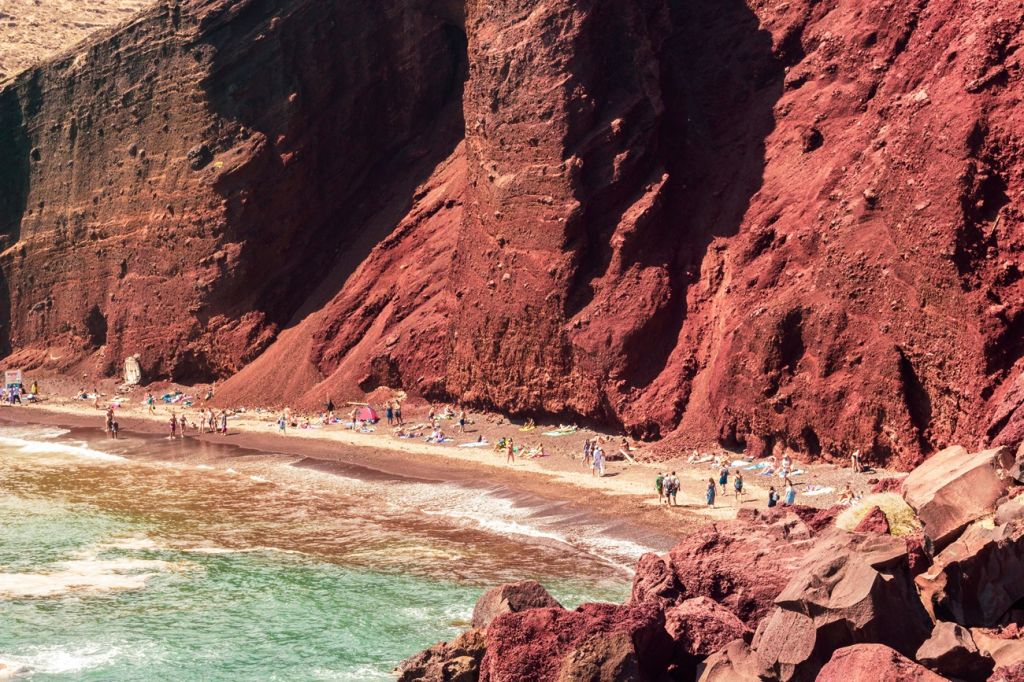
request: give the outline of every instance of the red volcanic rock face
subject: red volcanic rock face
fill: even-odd
[[[856,1],[767,3],[711,0],[425,2],[301,0],[285,8],[260,0],[190,0],[147,10],[129,25],[0,87],[0,315],[11,364],[114,372],[126,354],[140,353],[147,377],[185,380],[234,377],[218,395],[222,402],[307,405],[384,386],[505,410],[590,417],[679,444],[722,442],[760,455],[780,443],[824,459],[861,448],[866,460],[908,467],[953,442],[1010,444],[1024,436],[1024,235],[1022,215],[1021,11],[1009,0],[985,3]]]
[[[620,679],[654,679],[664,670],[671,652],[671,642],[664,628],[664,614],[652,604],[635,607],[608,604],[584,604],[573,612],[558,608],[536,609],[501,615],[489,625],[486,637],[487,651],[481,665],[480,682],[538,682],[547,680]]]

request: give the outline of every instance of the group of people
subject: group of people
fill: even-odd
[[[730,474],[732,478],[732,488],[737,506],[741,504],[745,490],[745,485],[742,470],[737,469],[731,473],[729,467],[723,466],[720,470],[717,482],[713,477],[708,479],[705,497],[707,507],[714,507],[720,490],[722,495],[726,495],[729,490]],[[660,504],[665,504],[669,506],[677,506],[677,495],[681,486],[680,481],[675,471],[668,473],[658,472],[655,478],[655,486]],[[769,487],[766,505],[770,508],[776,507],[781,500],[784,505],[790,506],[795,504],[796,488],[788,476],[784,480],[784,495],[780,496],[774,485]]]
[[[606,455],[599,439],[585,439],[583,446],[583,464],[584,468],[589,467],[593,476],[603,477],[605,474],[605,465]]]
[[[216,414],[212,408],[201,410],[198,423],[192,425],[198,434],[211,433],[215,432],[226,436],[228,432],[227,422],[228,418],[228,411],[222,410]],[[168,423],[170,439],[179,438],[184,438],[187,430],[190,426],[184,413],[179,418],[173,410]]]

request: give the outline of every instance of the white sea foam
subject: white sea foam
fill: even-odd
[[[22,453],[26,454],[57,455],[65,455],[79,458],[115,462],[127,461],[126,459],[117,455],[93,449],[84,444],[71,444],[48,441],[38,441],[6,436],[0,436],[0,445],[18,449]]]
[[[187,563],[127,557],[100,558],[95,550],[83,550],[77,554],[75,559],[54,563],[36,572],[10,573],[0,573],[0,598],[13,599],[45,599],[80,593],[96,594],[114,592],[143,590],[148,581],[161,573],[180,572],[188,567]]]
[[[127,658],[152,660],[156,653],[151,646],[129,645],[123,642],[111,643],[97,643],[74,646],[26,646],[15,653],[7,654],[0,653],[0,664],[6,666],[9,670],[0,669],[0,680],[13,679],[30,679],[37,675],[53,675],[70,676],[109,666],[116,661]],[[4,677],[4,673],[10,673],[10,677]]]

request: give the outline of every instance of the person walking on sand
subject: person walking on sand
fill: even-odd
[[[788,477],[785,480],[785,491],[784,504],[787,506],[791,506],[795,504],[796,489]]]
[[[155,414],[155,401],[152,392],[147,392],[146,398],[147,410],[149,414]]]
[[[863,472],[863,465],[861,461],[860,451],[858,449],[853,451],[851,455],[851,466],[854,473],[859,473]]]
[[[743,479],[741,471],[738,468],[735,473],[734,486],[737,506],[740,506],[742,502],[743,486]]]
[[[602,449],[599,445],[594,447],[592,454],[592,475],[596,475],[603,478],[605,474],[604,459],[604,454]]]
[[[592,456],[593,444],[592,439],[586,438],[583,444],[583,467],[586,468],[591,465],[590,464]]]
[[[460,433],[465,434],[466,414],[464,409],[460,408],[458,416],[459,429]]]
[[[506,463],[510,463],[514,464],[515,460],[514,447],[513,440],[510,436],[506,441],[505,445],[506,451]]]
[[[187,423],[186,419],[186,415],[183,413],[180,418],[180,438],[184,439],[186,434]]]
[[[220,414],[220,432],[222,436],[228,435],[228,427],[227,423],[228,417],[226,410],[222,410]]]
[[[177,437],[177,431],[178,425],[177,416],[172,410],[172,413],[169,422],[169,429],[170,433],[169,438],[173,440]]]
[[[674,470],[665,480],[666,501],[669,506],[678,506],[676,498],[680,486],[680,482]]]
[[[655,481],[655,486],[658,496],[659,505],[665,501],[664,490],[664,482],[666,477],[660,472],[658,472]]]
[[[287,423],[284,416],[282,414],[278,419],[278,425],[279,431],[283,436],[286,432]]]
[[[713,478],[709,478],[706,493],[706,502],[707,506],[714,508],[715,505],[716,493],[717,490],[715,482]]]
[[[727,467],[723,466],[720,470],[719,475],[719,482],[723,495],[727,493],[727,486],[729,475],[729,471]]]

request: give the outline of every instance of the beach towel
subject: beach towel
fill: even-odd
[[[803,475],[806,472],[802,471],[804,470],[798,469],[793,471],[788,475],[793,476]]]
[[[767,462],[763,462],[744,467],[744,470],[749,471],[753,471],[762,469],[768,466],[771,463]]]
[[[543,436],[556,437],[560,436],[569,435],[569,432],[555,431],[548,432],[543,432]]]
[[[486,441],[480,441],[476,442],[462,443],[457,447],[468,448],[472,448],[488,446],[491,444]]]
[[[807,496],[815,496],[822,495],[834,492],[834,487],[814,487],[814,489],[805,490],[804,495]]]
[[[746,460],[734,460],[731,465],[733,467],[742,467],[750,463]]]

